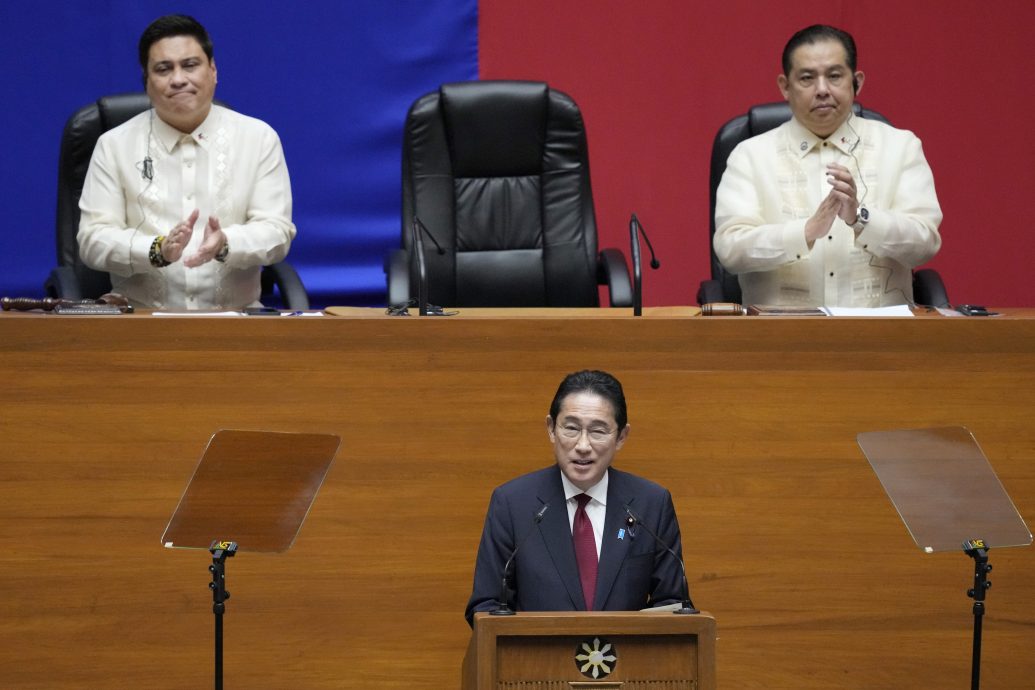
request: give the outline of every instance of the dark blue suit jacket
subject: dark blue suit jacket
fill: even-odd
[[[577,565],[559,468],[554,466],[519,477],[497,488],[492,495],[477,556],[473,590],[465,615],[470,624],[476,611],[490,611],[496,608],[501,591],[503,567],[519,541],[532,529],[513,562],[510,595],[514,610],[536,611],[586,610]],[[682,599],[683,581],[679,563],[643,528],[628,529],[626,505],[681,557],[680,532],[670,493],[660,485],[613,468],[609,469],[607,504],[598,571],[597,587],[592,610],[634,610],[676,602]],[[534,517],[544,504],[550,504],[540,523],[534,526]]]

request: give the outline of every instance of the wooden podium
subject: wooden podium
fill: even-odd
[[[596,612],[525,612],[510,616],[495,616],[485,613],[476,613],[471,639],[464,659],[462,683],[463,690],[638,690],[715,690],[715,621],[710,614],[679,615],[669,612]]]

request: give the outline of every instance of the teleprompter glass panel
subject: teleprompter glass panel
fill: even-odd
[[[963,426],[925,429],[859,433],[857,440],[916,544],[926,552],[960,550],[964,541],[982,538],[989,548],[1029,545],[1033,542],[1031,534],[972,434]]]
[[[323,434],[222,430],[213,435],[162,537],[162,542],[165,547],[208,549],[214,540],[237,542],[240,551],[279,552],[287,550],[293,542],[327,473],[340,444],[339,436]]]

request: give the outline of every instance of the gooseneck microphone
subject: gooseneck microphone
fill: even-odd
[[[534,531],[538,524],[542,521],[543,517],[549,506],[547,502],[534,514],[532,523],[507,560],[503,570],[501,588],[501,594],[499,598],[500,605],[494,610],[490,612],[490,615],[514,615],[515,611],[509,607],[509,598],[507,594],[507,585],[508,573],[515,557],[521,547]]]
[[[684,587],[683,592],[683,597],[680,608],[673,611],[676,614],[696,614],[701,613],[693,605],[689,595],[689,589],[683,559],[636,515],[627,504],[625,510],[628,516],[626,522],[630,531],[630,536],[633,536],[633,528],[638,525],[643,527],[656,542],[677,560],[680,565]]]
[[[419,315],[428,316],[428,280],[423,238],[425,234],[436,245],[438,255],[444,255],[445,251],[418,217],[414,214],[412,228],[412,239],[416,256],[418,271],[418,303]]]
[[[651,243],[636,214],[632,213],[630,220],[630,245],[634,276],[633,296],[634,300],[634,316],[642,316],[642,284],[641,261],[639,238],[640,234],[646,242],[651,255],[650,267],[654,270],[660,268],[660,263],[656,257]]]

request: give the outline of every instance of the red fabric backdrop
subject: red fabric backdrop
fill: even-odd
[[[830,23],[852,32],[859,47],[859,66],[868,76],[859,101],[884,113],[897,126],[913,130],[923,141],[944,213],[942,252],[928,265],[942,272],[952,301],[1008,306],[1033,306],[1035,293],[1029,286],[1035,233],[1035,136],[1032,132],[1035,3],[1025,0],[977,3],[960,0],[874,0],[774,3],[740,0],[711,3],[672,0],[480,0],[480,77],[543,80],[573,96],[582,108],[589,134],[594,191],[602,246],[619,246],[628,253],[627,216],[635,209],[648,230],[664,265],[644,274],[645,305],[693,304],[699,280],[708,276],[708,166],[712,139],[720,125],[752,104],[780,99],[776,81],[783,44],[794,31],[815,22]]]

